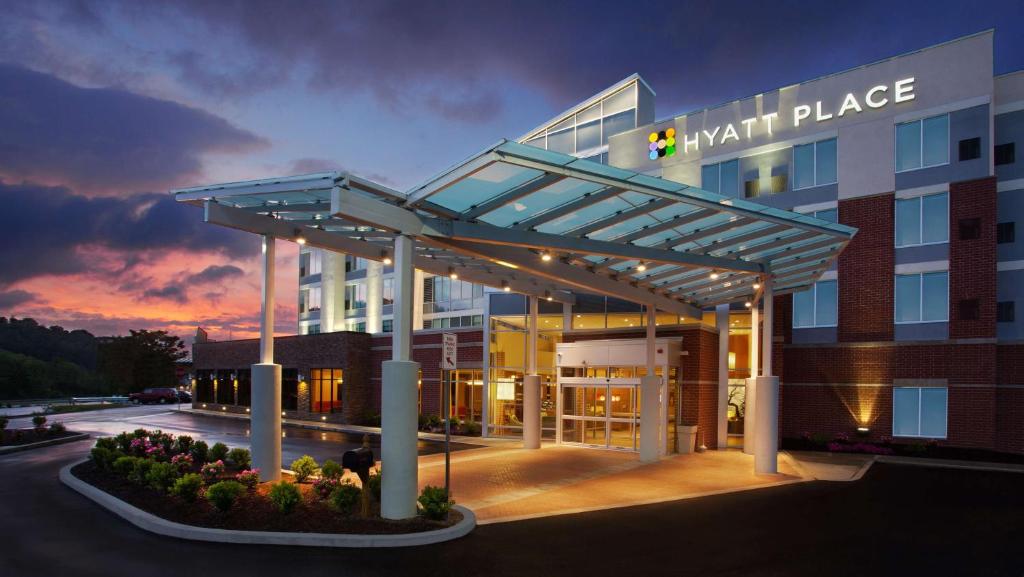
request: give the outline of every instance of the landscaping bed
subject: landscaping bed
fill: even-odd
[[[450,527],[462,520],[463,515],[426,488],[420,499],[421,515],[408,520],[396,521],[382,519],[379,514],[379,472],[370,478],[370,515],[360,516],[361,488],[344,475],[340,466],[329,461],[321,467],[307,455],[292,464],[298,475],[284,475],[279,483],[258,482],[258,470],[249,468],[249,455],[246,449],[230,449],[219,443],[208,449],[203,442],[153,431],[139,430],[113,438],[99,439],[89,460],[73,467],[70,472],[76,478],[130,505],[168,521],[197,527],[242,531],[377,535],[393,535],[433,531]]]
[[[79,433],[68,431],[62,423],[56,422],[46,425],[46,417],[36,416],[33,420],[34,427],[21,429],[6,429],[7,417],[0,417],[0,447],[6,447],[28,445],[45,441],[55,440],[79,435]]]
[[[936,440],[925,440],[914,442],[895,442],[890,438],[884,437],[874,440],[857,435],[851,436],[843,434],[828,436],[819,434],[813,435],[806,433],[799,438],[784,438],[781,445],[782,449],[790,450],[901,456],[988,462],[1024,464],[1024,455],[1005,453],[981,449],[943,446]]]

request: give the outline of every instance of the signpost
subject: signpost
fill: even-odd
[[[451,376],[457,365],[457,335],[453,333],[443,333],[441,367],[442,373],[443,393],[442,398],[445,427],[445,499],[450,501],[450,446],[451,424]]]

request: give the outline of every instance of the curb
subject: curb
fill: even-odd
[[[78,433],[70,436],[27,444],[10,446],[0,448],[0,456],[18,452],[79,441],[87,439],[91,436],[87,433]]]
[[[928,458],[881,455],[876,457],[877,462],[889,464],[968,470],[1003,472],[1016,473],[1024,473],[1024,466],[1018,464],[977,461],[932,459]]]
[[[350,548],[368,548],[401,547],[435,544],[460,538],[471,532],[477,524],[475,516],[471,510],[459,505],[453,507],[463,514],[463,520],[455,525],[440,530],[394,535],[339,534],[321,533],[273,532],[217,529],[193,526],[169,521],[135,507],[75,477],[71,472],[72,468],[86,461],[82,460],[70,464],[60,469],[59,478],[64,484],[118,516],[144,530],[161,535],[189,540],[224,543],[244,544]]]

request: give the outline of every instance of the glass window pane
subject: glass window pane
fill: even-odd
[[[701,168],[702,181],[701,188],[711,192],[719,192],[719,164],[713,164],[711,165],[706,165]]]
[[[525,144],[539,148],[544,149],[546,148],[545,134],[541,134],[541,135],[532,139],[526,141]]]
[[[895,320],[898,322],[915,322],[920,320],[920,275],[897,275],[895,282]]]
[[[794,188],[799,189],[814,186],[814,144],[794,146]]]
[[[909,199],[897,199],[896,204],[896,228],[895,232],[896,246],[904,246],[920,244],[921,240],[920,227],[920,198],[911,198]]]
[[[606,144],[610,136],[635,128],[635,110],[631,109],[603,119],[603,125],[602,144]]]
[[[635,108],[636,104],[636,88],[633,86],[629,86],[605,99],[603,102],[603,113],[605,117],[629,109]]]
[[[739,170],[738,159],[720,163],[720,194],[736,197],[739,193]]]
[[[896,125],[896,171],[900,171],[920,168],[921,164],[921,150],[920,121]]]
[[[548,150],[566,153],[575,153],[574,130],[570,129],[548,134]]]
[[[813,326],[814,322],[813,316],[814,312],[814,296],[813,289],[804,290],[793,294],[793,327],[806,327]]]
[[[563,129],[569,128],[575,125],[575,119],[572,115],[562,121],[555,124],[549,127],[548,130],[550,132],[559,131]]]
[[[838,213],[837,209],[828,209],[826,210],[817,211],[814,215],[817,219],[825,220],[831,222],[838,222]]]
[[[922,286],[923,300],[922,321],[943,321],[948,320],[948,272],[943,272],[922,274]]]
[[[598,120],[601,116],[601,103],[597,103],[584,110],[577,113],[576,120],[577,124],[585,123],[594,120]]]
[[[922,242],[947,242],[949,237],[948,210],[948,197],[946,193],[939,194],[922,197],[922,217],[923,221],[922,232]]]
[[[923,166],[933,166],[948,163],[949,157],[948,128],[948,114],[922,120],[923,144]]]
[[[837,182],[837,140],[833,138],[828,140],[818,142],[816,145],[816,185],[828,184]]]
[[[921,388],[921,397],[920,435],[929,437],[946,438],[947,397],[949,392],[944,388]]]
[[[583,151],[600,146],[601,142],[600,132],[601,134],[600,121],[596,120],[586,124],[582,124],[577,127],[577,151]]]
[[[917,436],[919,432],[919,395],[920,389],[916,388],[897,387],[893,389],[893,436]]]
[[[823,281],[817,283],[816,288],[815,324],[818,326],[831,326],[837,324],[837,281]]]

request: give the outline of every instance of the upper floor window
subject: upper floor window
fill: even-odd
[[[799,189],[837,183],[837,138],[832,138],[813,143],[794,146],[794,176],[793,189]]]
[[[896,172],[906,171],[945,164],[949,163],[949,119],[948,114],[935,116],[896,125],[896,160]]]
[[[999,144],[994,147],[994,165],[1000,165],[1011,164],[1015,162],[1015,143],[1011,142],[1009,143]]]
[[[367,266],[367,260],[363,258],[359,257],[355,257],[351,255],[346,255],[346,272],[348,272],[365,269]]]
[[[735,159],[728,161],[702,166],[702,181],[701,188],[708,191],[717,193],[728,196],[738,196],[739,169],[739,161]]]
[[[948,271],[908,274],[898,274],[895,278],[895,293],[894,306],[896,323],[940,322],[948,320],[949,313],[948,294]]]
[[[925,196],[896,200],[895,237],[897,247],[947,242],[949,238],[948,203],[948,194],[944,192]]]
[[[837,312],[838,292],[837,280],[818,281],[810,289],[793,294],[793,313],[792,318],[793,328],[826,327],[832,327],[837,326],[838,316]]]
[[[346,310],[357,310],[366,308],[367,288],[366,283],[359,283],[357,284],[348,284],[345,288],[345,306]]]
[[[382,305],[392,305],[394,300],[394,278],[385,278],[382,282]]]
[[[607,144],[609,137],[636,127],[637,117],[637,94],[639,89],[635,84],[626,87],[594,104],[556,123],[541,131],[524,143],[529,145],[569,154],[583,154],[600,148]]]

